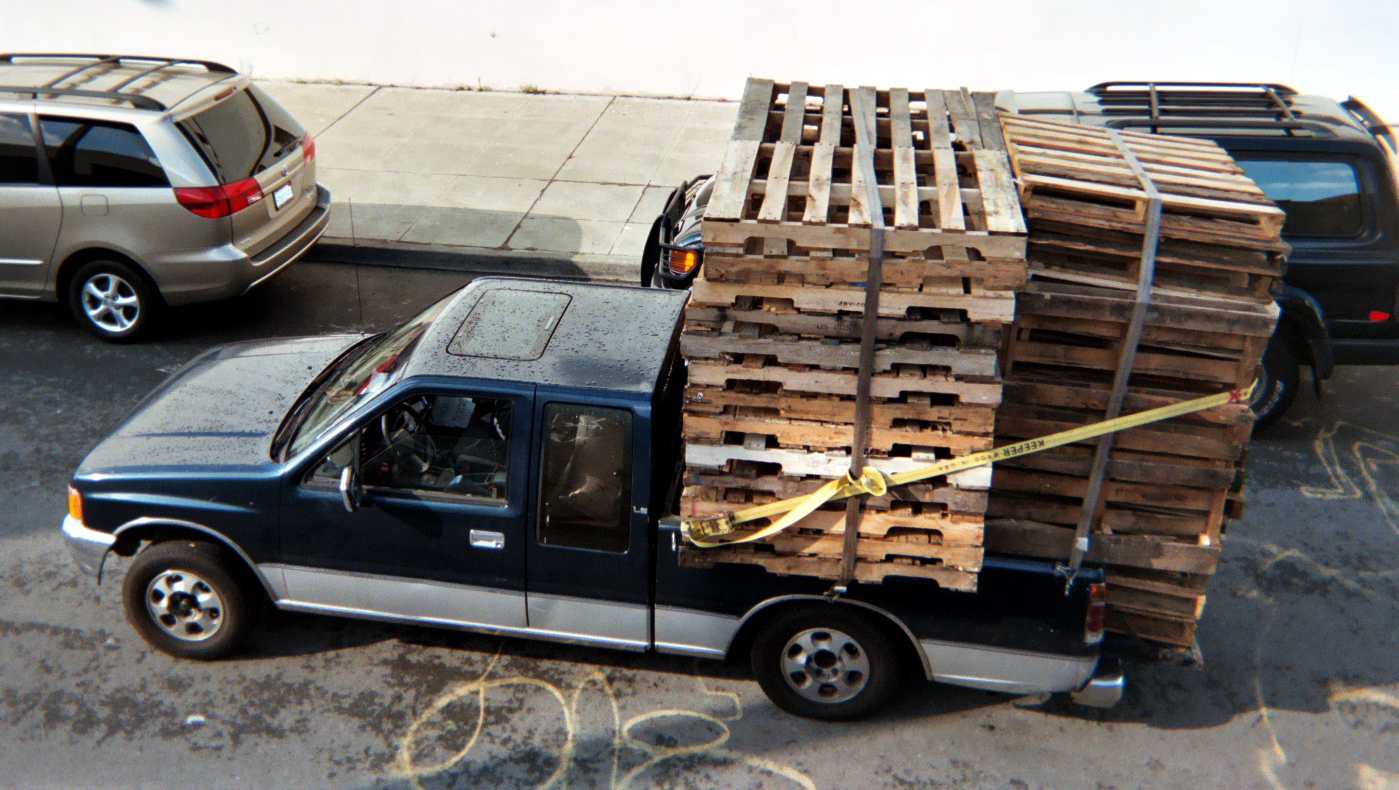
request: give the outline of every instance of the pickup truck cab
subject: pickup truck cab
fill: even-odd
[[[722,564],[703,569],[680,561],[687,547],[676,512],[683,469],[680,417],[687,369],[678,347],[685,291],[485,277],[448,296],[391,333],[248,342],[208,351],[173,374],[91,452],[72,478],[64,535],[78,565],[98,577],[109,554],[133,557],[123,582],[123,603],[129,623],[155,648],[176,656],[212,660],[234,651],[261,599],[281,609],[448,627],[638,651],[648,650],[708,658],[747,657],[766,693],[785,710],[822,719],[869,714],[894,691],[904,673],[961,685],[1014,693],[1074,692],[1085,704],[1114,704],[1124,686],[1120,669],[1101,658],[1102,574],[1087,571],[1066,582],[1047,562],[988,556],[976,594],[942,590],[927,580],[897,578],[839,589],[815,578],[774,575],[757,566]]]

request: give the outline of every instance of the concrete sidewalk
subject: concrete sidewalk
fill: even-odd
[[[515,262],[551,260],[561,272],[608,274],[615,279],[635,279],[646,234],[670,191],[683,180],[718,168],[739,106],[733,102],[420,89],[259,80],[261,84],[315,135],[319,178],[332,192],[332,218],[316,256],[324,260],[401,258],[406,264],[445,268],[464,266],[509,271]]]

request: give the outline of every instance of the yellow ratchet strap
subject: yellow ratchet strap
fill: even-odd
[[[942,460],[891,476],[867,465],[857,479],[846,476],[831,480],[813,493],[743,509],[720,516],[683,520],[682,530],[689,542],[698,547],[705,548],[762,540],[787,528],[829,502],[865,494],[880,496],[890,487],[916,482],[1078,442],[1107,434],[1233,403],[1247,403],[1255,386],[1256,382],[1248,387],[1194,399],[1136,413],[957,458]],[[714,541],[714,537],[733,533],[740,524],[775,517],[775,521],[754,533],[737,539]]]

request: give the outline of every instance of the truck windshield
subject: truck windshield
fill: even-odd
[[[427,327],[456,293],[442,299],[395,330],[364,345],[349,357],[336,362],[323,382],[309,391],[302,401],[293,406],[293,422],[298,423],[284,457],[294,456],[311,444],[327,429],[360,404],[366,402],[394,382]]]

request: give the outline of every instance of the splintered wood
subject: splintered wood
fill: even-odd
[[[1001,388],[996,348],[1014,314],[1015,292],[1026,280],[1025,229],[991,95],[953,91],[825,87],[751,79],[702,224],[704,263],[687,308],[682,350],[690,363],[685,418],[687,477],[682,516],[714,515],[811,492],[850,470],[871,228],[883,219],[883,261],[871,386],[868,462],[889,473],[991,448]],[[978,469],[866,498],[856,548],[855,580],[877,582],[891,575],[925,578],[952,589],[973,590],[980,565],[989,469]],[[686,564],[757,563],[772,573],[838,577],[846,517],[843,505],[823,508],[768,541],[681,553]],[[880,205],[872,205],[859,156],[870,156]],[[874,131],[872,148],[857,147],[856,123]]]
[[[1279,277],[1286,246],[1278,237],[1283,215],[1213,142],[1105,130],[1006,115],[1002,121],[1029,229],[1030,281],[1023,287],[1002,351],[1006,389],[997,416],[997,443],[1007,443],[1105,419],[1130,320],[1139,299],[1148,302],[1121,410],[1129,413],[1251,384],[1278,314],[1269,292]],[[1069,558],[1082,513],[1090,510],[1092,530],[1088,561],[1108,569],[1108,628],[1144,639],[1189,647],[1204,600],[1205,583],[1216,568],[1227,518],[1238,515],[1241,466],[1254,419],[1247,404],[1237,403],[1115,434],[1099,496],[1088,502],[1096,440],[998,463],[989,502],[986,546],[994,551],[1056,559]],[[1137,293],[1148,220],[1148,192],[1121,149],[1130,151],[1161,198],[1162,212],[1149,291]]]

